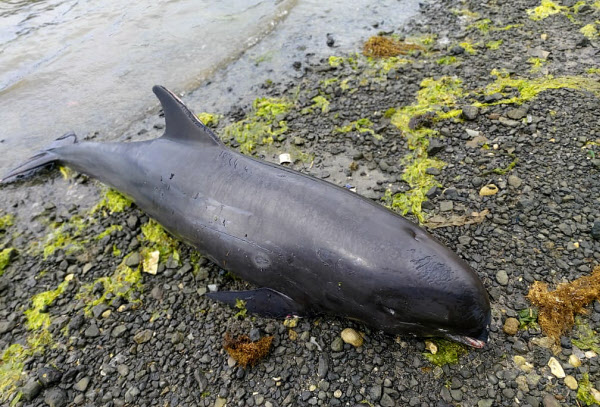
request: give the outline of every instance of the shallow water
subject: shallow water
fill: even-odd
[[[97,130],[106,138],[115,138],[118,131],[128,127],[131,122],[141,118],[157,104],[150,91],[153,84],[162,84],[178,92],[194,90],[218,72],[230,69],[228,88],[238,84],[238,95],[267,71],[270,79],[294,74],[291,62],[308,52],[325,55],[355,48],[359,41],[383,28],[395,28],[417,12],[416,0],[353,1],[350,6],[346,1],[286,0],[277,1],[239,0],[225,2],[205,0],[158,0],[152,3],[109,0],[63,0],[17,1],[0,1],[0,135],[0,174],[68,130],[74,130],[81,136]],[[333,48],[327,45],[326,36],[329,32],[336,39]],[[238,57],[248,50],[245,57]]]

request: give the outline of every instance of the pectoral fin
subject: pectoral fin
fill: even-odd
[[[232,307],[239,305],[239,300],[244,301],[246,310],[251,313],[258,314],[262,316],[274,318],[284,318],[288,316],[304,314],[304,307],[285,295],[269,288],[259,288],[259,289],[247,291],[229,291],[208,293],[207,296],[211,299],[226,303]]]

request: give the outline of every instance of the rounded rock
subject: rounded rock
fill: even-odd
[[[363,345],[364,340],[362,336],[355,330],[351,328],[345,328],[341,333],[341,337],[344,342],[350,344],[355,347],[359,347]]]
[[[519,321],[515,318],[507,318],[505,322],[503,327],[503,331],[508,335],[509,335],[513,336],[517,334],[519,326]]]

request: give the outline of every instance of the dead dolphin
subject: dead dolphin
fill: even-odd
[[[78,143],[75,134],[67,134],[6,175],[0,182],[5,183],[22,178],[51,163],[59,163],[98,179],[132,198],[139,207],[160,223],[172,234],[191,245],[219,266],[260,287],[251,291],[210,293],[209,297],[233,305],[238,298],[244,300],[248,311],[271,317],[324,313],[347,317],[392,334],[408,333],[420,336],[441,336],[476,347],[483,347],[487,341],[490,318],[490,306],[487,293],[479,278],[469,265],[415,224],[375,203],[343,188],[292,170],[243,155],[229,149],[172,93],[163,87],[155,86],[153,90],[163,106],[166,123],[165,135],[155,140],[126,143]]]

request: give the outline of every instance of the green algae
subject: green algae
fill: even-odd
[[[370,119],[366,118],[362,118],[351,122],[347,125],[335,128],[333,132],[342,133],[348,133],[352,131],[357,131],[360,133],[368,133],[376,138],[381,139],[381,136],[377,135],[373,129],[373,124]]]
[[[430,117],[434,120],[445,120],[451,118],[456,118],[461,114],[461,109],[452,109],[456,104],[459,98],[463,96],[462,81],[457,78],[444,76],[438,79],[426,78],[421,83],[421,88],[417,94],[417,99],[414,104],[397,109],[391,119],[391,123],[401,130],[411,152],[402,160],[405,168],[402,178],[409,184],[410,188],[407,192],[396,194],[392,197],[390,192],[386,192],[384,199],[387,206],[405,215],[410,212],[415,215],[420,222],[425,221],[421,209],[422,204],[426,199],[426,192],[434,186],[440,186],[433,176],[427,173],[427,168],[442,168],[445,164],[439,160],[427,157],[428,138],[437,136],[437,131],[426,127],[413,125],[414,118],[423,117]]]
[[[469,19],[476,19],[480,17],[480,13],[474,12],[466,8],[462,8],[464,9],[454,9],[450,10],[454,15],[461,16],[465,17]]]
[[[488,49],[493,50],[498,50],[502,44],[503,42],[503,40],[497,40],[495,41],[489,41],[485,44]]]
[[[445,56],[440,58],[435,62],[439,65],[450,65],[458,62],[458,59],[454,56]]]
[[[43,255],[45,259],[59,249],[64,250],[67,254],[71,254],[81,250],[88,241],[85,239],[81,239],[84,230],[89,224],[79,216],[72,216],[69,221],[61,224],[56,224],[52,225],[53,230],[46,236],[43,247]]]
[[[464,49],[467,54],[472,55],[478,54],[474,46],[477,45],[467,41],[464,42],[461,42],[459,45]]]
[[[590,39],[594,39],[598,37],[599,35],[598,30],[595,26],[600,25],[600,21],[595,23],[591,23],[584,26],[579,30],[586,38]]]
[[[537,323],[538,313],[537,309],[533,308],[526,308],[518,312],[519,329],[527,329],[530,327],[537,327],[538,325]]]
[[[329,110],[330,103],[328,99],[324,97],[319,95],[310,100],[314,103],[309,107],[302,109],[301,114],[306,114],[313,113],[314,109],[319,110],[323,113],[327,113]]]
[[[26,346],[19,344],[12,344],[3,350],[0,360],[0,401],[7,401],[9,397],[18,390],[17,384],[23,375],[25,361],[29,358],[35,355],[43,352],[48,345],[52,344],[52,336],[47,330],[43,330],[28,336]],[[13,401],[18,398],[18,394]]]
[[[467,25],[467,29],[471,29],[474,28],[478,30],[483,34],[487,34],[490,30],[492,28],[491,23],[493,22],[489,19],[485,18],[478,21],[468,26]]]
[[[443,339],[439,339],[434,341],[438,348],[436,353],[434,354],[427,352],[423,353],[426,359],[431,363],[437,366],[442,366],[450,364],[456,364],[461,356],[467,353],[466,347],[460,344]]]
[[[106,228],[106,229],[97,236],[96,235],[96,240],[100,240],[106,236],[110,235],[112,232],[117,231],[121,231],[123,228],[123,226],[119,225],[110,225],[110,226]]]
[[[572,344],[576,346],[582,350],[591,350],[600,355],[600,338],[597,332],[594,331],[588,324],[584,323],[580,317],[577,317],[575,321],[576,325],[576,332],[578,339],[571,339]]]
[[[16,252],[17,251],[13,248],[4,248],[0,253],[0,276],[2,276],[6,267],[9,265],[13,258]]]
[[[158,250],[160,254],[160,258],[164,260],[171,256],[179,263],[180,258],[178,250],[179,242],[168,234],[160,224],[152,219],[141,226],[142,234],[141,241],[146,243],[148,249],[154,250]]]
[[[125,299],[128,303],[135,304],[141,302],[137,294],[142,291],[143,288],[141,272],[139,267],[134,270],[125,265],[123,261],[115,270],[111,276],[107,276],[101,277],[92,282],[81,287],[80,291],[76,296],[77,299],[84,299],[86,306],[85,310],[86,314],[90,313],[92,307],[102,303],[109,305],[118,297]],[[103,294],[98,298],[93,301],[93,294],[94,288],[97,284],[101,284],[103,288]]]
[[[528,59],[528,63],[532,64],[531,65],[530,71],[533,73],[539,72],[542,68],[544,64],[547,60],[545,59],[534,57]]]
[[[236,299],[236,302],[235,307],[238,311],[237,312],[234,316],[235,319],[245,319],[247,315],[246,302],[246,301],[240,299]]]
[[[584,403],[588,406],[598,404],[598,402],[593,395],[591,391],[592,387],[589,377],[589,373],[583,373],[582,378],[578,384],[578,388],[576,398],[580,401]]]
[[[523,24],[508,24],[508,25],[501,27],[494,27],[493,30],[496,31],[507,31],[515,28],[519,28],[523,26]]]
[[[600,74],[600,68],[588,68],[586,71],[586,73],[591,74]]]
[[[532,9],[525,10],[528,14],[530,19],[537,21],[542,20],[550,16],[563,12],[568,11],[568,7],[563,6],[550,0],[542,0],[540,5]]]
[[[120,213],[131,206],[133,202],[118,191],[111,189],[107,189],[104,194],[103,199],[91,210],[91,214],[93,214],[100,210],[106,210],[110,213]]]
[[[36,294],[32,298],[32,307],[25,311],[25,315],[27,319],[26,323],[28,330],[36,330],[49,327],[50,323],[50,317],[47,311],[47,307],[53,303],[64,291],[70,281],[65,280],[55,289]]]
[[[283,99],[267,98],[258,98],[253,103],[253,111],[243,119],[237,122],[231,124],[224,129],[223,136],[226,140],[235,140],[240,146],[240,151],[244,154],[252,154],[255,150],[257,145],[269,145],[273,143],[273,138],[284,134],[288,129],[286,121],[278,118],[288,112],[291,107],[291,103]]]
[[[555,77],[548,75],[532,79],[516,78],[512,78],[505,72],[497,70],[493,70],[491,74],[496,77],[495,81],[487,85],[482,94],[489,95],[499,93],[507,96],[506,89],[517,90],[518,95],[509,97],[492,103],[484,103],[476,102],[472,104],[478,107],[501,104],[515,104],[519,105],[528,101],[534,98],[540,93],[547,90],[567,88],[588,91],[600,98],[600,83],[590,78],[579,76],[567,76]]]
[[[197,115],[198,119],[205,125],[208,127],[217,127],[219,123],[221,116],[216,114],[212,114],[207,112],[202,112],[198,114]]]
[[[0,218],[0,233],[7,230],[7,229],[13,225],[14,221],[14,215],[10,214],[7,214],[1,217]]]

